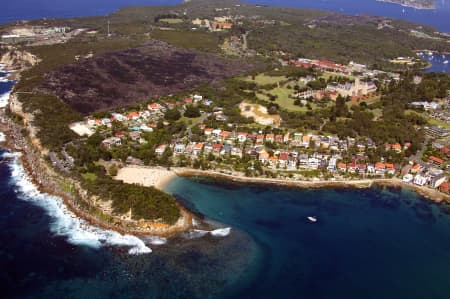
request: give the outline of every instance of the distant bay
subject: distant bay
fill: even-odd
[[[14,1],[3,1],[0,5],[0,24],[21,20],[26,20],[46,18],[64,18],[90,16],[99,16],[108,14],[121,8],[126,6],[143,5],[173,5],[183,2],[180,0],[83,0],[69,1],[47,0],[18,0]]]
[[[381,2],[374,0],[319,0],[315,1],[307,0],[246,0],[245,2],[257,4],[328,10],[348,14],[369,14],[402,19],[421,24],[430,25],[444,32],[450,33],[450,1],[446,0],[440,0],[436,1],[436,9],[428,10],[405,7],[397,4]],[[112,0],[108,1],[96,0],[60,1],[54,0],[18,0],[14,1],[6,1],[1,4],[0,15],[0,24],[20,20],[24,20],[44,18],[62,18],[82,16],[95,16],[108,14],[125,6],[136,5],[175,5],[182,2],[182,0]]]
[[[440,0],[436,1],[436,9],[417,9],[396,4],[383,2],[379,2],[375,0],[317,0],[313,1],[309,0],[247,0],[248,3],[292,7],[318,9],[333,11],[348,14],[366,14],[382,16],[410,21],[416,23],[432,26],[443,32],[450,33],[450,1],[446,0]]]

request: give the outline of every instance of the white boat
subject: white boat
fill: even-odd
[[[317,222],[317,218],[312,216],[310,216],[306,218],[311,222]]]
[[[450,61],[446,60],[442,63],[444,64],[448,64],[449,62]]]

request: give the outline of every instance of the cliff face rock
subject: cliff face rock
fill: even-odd
[[[26,51],[20,50],[10,47],[6,53],[1,56],[0,60],[0,64],[6,65],[6,69],[13,71],[21,71],[25,69],[30,68],[40,62],[39,58],[32,54]]]
[[[23,127],[27,128],[32,145],[37,149],[44,155],[48,154],[48,149],[44,148],[41,143],[37,136],[38,129],[31,125],[34,118],[35,117],[31,114],[24,112],[22,107],[23,107],[22,103],[19,100],[17,94],[10,94],[9,103],[9,107],[11,112],[19,116],[23,119]]]

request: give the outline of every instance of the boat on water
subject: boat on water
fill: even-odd
[[[448,64],[449,62],[450,61],[446,60],[442,63],[444,64]]]
[[[317,222],[317,218],[313,216],[310,216],[306,218],[311,222]]]

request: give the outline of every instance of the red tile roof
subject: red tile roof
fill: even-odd
[[[444,162],[443,160],[439,158],[434,156],[430,156],[429,159],[431,161],[435,163],[440,164],[444,163]]]

